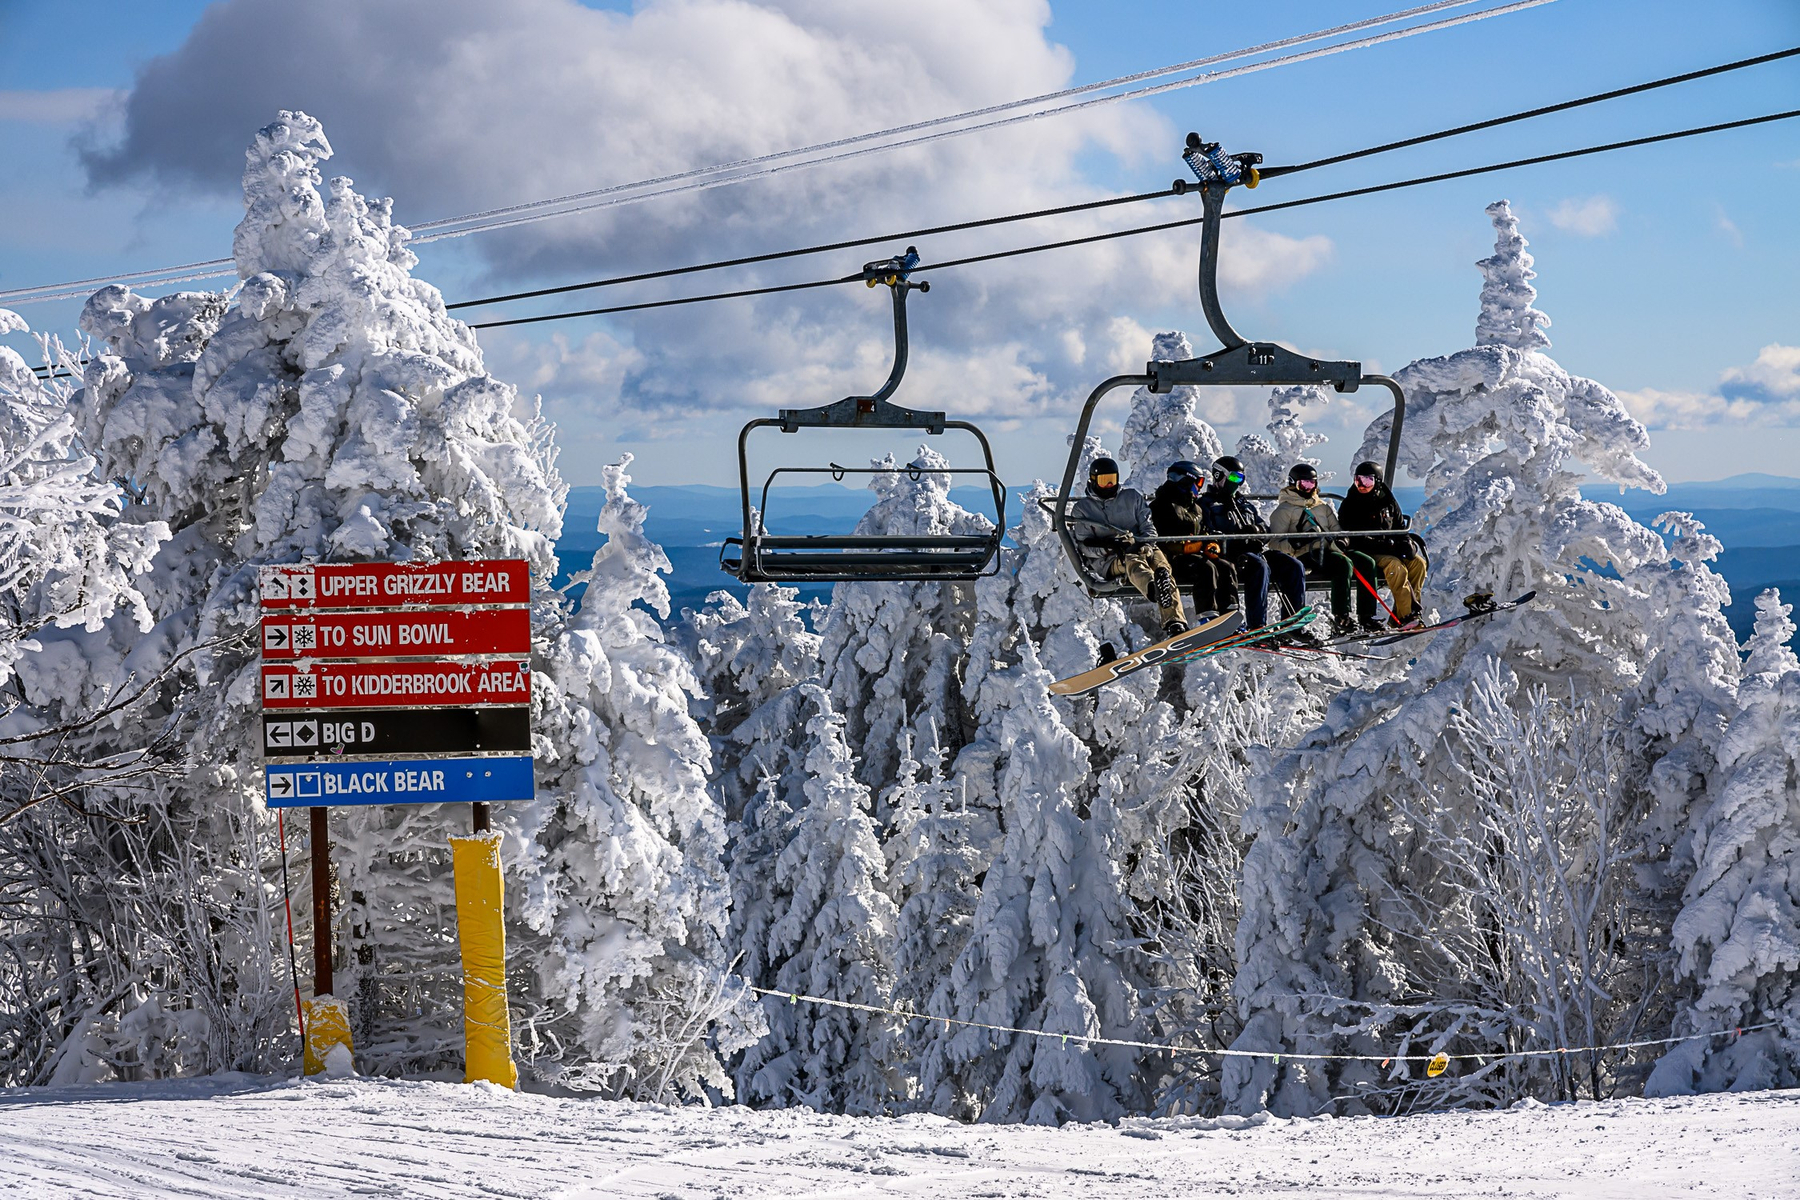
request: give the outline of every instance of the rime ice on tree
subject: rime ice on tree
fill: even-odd
[[[1410,400],[1400,458],[1429,492],[1419,514],[1433,558],[1425,602],[1450,609],[1465,592],[1487,589],[1504,598],[1536,588],[1539,600],[1521,619],[1481,621],[1419,644],[1404,680],[1337,696],[1319,729],[1261,777],[1246,825],[1256,836],[1246,860],[1237,990],[1246,1024],[1243,1049],[1354,1052],[1407,1040],[1419,1047],[1593,1042],[1629,1028],[1639,957],[1656,948],[1623,948],[1612,929],[1654,923],[1632,914],[1647,901],[1629,867],[1647,836],[1652,857],[1676,853],[1639,828],[1645,815],[1676,800],[1616,770],[1614,756],[1704,765],[1736,676],[1719,608],[1725,593],[1705,564],[1718,543],[1675,521],[1685,560],[1676,564],[1660,538],[1612,505],[1585,500],[1578,488],[1581,467],[1609,482],[1661,491],[1661,479],[1636,456],[1648,437],[1607,388],[1567,373],[1545,354],[1527,254],[1507,205],[1490,206],[1496,253],[1485,261],[1478,346],[1397,372]],[[1328,1095],[1356,1094],[1380,1105],[1384,1089],[1412,1085],[1367,1066],[1258,1061],[1227,1063],[1225,1094],[1240,1111],[1314,1112]],[[1592,1079],[1537,1061],[1465,1083],[1452,1076],[1437,1084],[1446,1101],[1588,1091]],[[1526,818],[1555,825],[1549,838],[1494,833]],[[1390,419],[1371,424],[1360,456],[1372,457],[1387,443]],[[1538,886],[1583,862],[1579,889]],[[1456,849],[1486,836],[1504,849],[1470,858]],[[1509,913],[1489,951],[1475,933]],[[1611,728],[1619,740],[1584,741]]]

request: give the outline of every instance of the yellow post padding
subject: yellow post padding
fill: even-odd
[[[303,1070],[306,1075],[316,1075],[327,1071],[333,1049],[341,1045],[345,1053],[339,1060],[346,1074],[350,1066],[348,1056],[353,1050],[348,1010],[345,1004],[328,995],[303,1002],[306,1034],[303,1053]]]
[[[502,835],[495,830],[469,836],[450,838],[453,854],[459,933],[464,972],[465,996],[465,1082],[486,1081],[516,1089],[517,1071],[510,1054],[510,1026],[505,975],[505,942],[502,909],[502,879],[499,856]]]

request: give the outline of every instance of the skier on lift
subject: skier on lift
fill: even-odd
[[[1166,480],[1156,491],[1150,501],[1151,518],[1159,536],[1192,536],[1191,542],[1169,544],[1167,553],[1177,585],[1189,587],[1197,623],[1205,623],[1205,612],[1222,613],[1238,607],[1238,584],[1236,570],[1224,556],[1222,544],[1205,538],[1205,519],[1198,500],[1206,484],[1206,470],[1195,462],[1180,459],[1167,467]]]
[[[1268,599],[1271,582],[1288,603],[1290,611],[1297,612],[1304,606],[1305,572],[1299,561],[1286,553],[1265,549],[1261,540],[1253,538],[1231,538],[1221,544],[1240,581],[1248,628],[1256,629],[1268,624]],[[1239,494],[1246,478],[1242,462],[1234,456],[1227,455],[1215,460],[1211,484],[1200,494],[1199,502],[1208,532],[1219,534],[1266,534],[1269,528],[1255,507]],[[1292,636],[1296,642],[1312,641],[1311,635],[1303,631]]]
[[[1374,560],[1362,551],[1343,544],[1343,539],[1325,538],[1289,539],[1277,536],[1268,545],[1298,559],[1309,573],[1329,581],[1334,618],[1334,632],[1341,636],[1357,632],[1359,624],[1363,632],[1377,632],[1384,628],[1378,619],[1376,595],[1373,590],[1376,567]],[[1316,468],[1304,461],[1290,468],[1287,485],[1279,494],[1279,503],[1268,524],[1275,535],[1293,533],[1326,534],[1343,532],[1335,511],[1321,494]]]
[[[1069,528],[1088,567],[1101,578],[1125,577],[1140,594],[1157,604],[1165,638],[1187,630],[1181,599],[1167,559],[1153,541],[1138,541],[1156,537],[1146,498],[1137,489],[1121,487],[1119,467],[1114,459],[1103,456],[1094,458],[1089,467],[1085,495],[1071,505],[1068,517]]]

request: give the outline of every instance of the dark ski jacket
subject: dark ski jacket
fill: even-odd
[[[1388,485],[1379,479],[1366,495],[1351,487],[1338,506],[1339,523],[1345,530],[1407,530],[1408,523]],[[1351,546],[1369,555],[1390,555],[1404,560],[1414,557],[1415,549],[1411,537],[1398,531],[1396,536],[1389,538],[1372,537],[1352,539]]]
[[[1226,534],[1253,533],[1268,533],[1268,527],[1254,505],[1239,495],[1209,485],[1197,500],[1203,516],[1204,529],[1208,532]],[[1250,553],[1261,553],[1264,547],[1262,539],[1232,539],[1222,543],[1223,552],[1227,558],[1237,558]]]
[[[1135,489],[1122,487],[1114,497],[1105,498],[1089,495],[1076,499],[1068,510],[1067,522],[1085,563],[1099,578],[1106,579],[1114,563],[1119,560],[1119,548],[1115,543],[1121,532],[1129,532],[1138,537],[1151,537],[1155,535],[1145,497]]]
[[[1158,536],[1199,535],[1205,531],[1204,515],[1199,502],[1190,485],[1169,480],[1157,489],[1150,502],[1150,513]],[[1165,552],[1188,552],[1186,544],[1164,544]],[[1198,549],[1198,541],[1193,545]]]

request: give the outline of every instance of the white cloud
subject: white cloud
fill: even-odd
[[[95,120],[120,101],[125,93],[103,88],[69,88],[37,91],[0,90],[0,120],[49,125],[70,125]]]
[[[1602,194],[1579,198],[1568,198],[1555,205],[1548,213],[1549,220],[1556,228],[1585,237],[1593,237],[1611,233],[1617,228],[1618,204],[1607,195]]]
[[[1787,346],[1776,343],[1763,347],[1754,362],[1748,367],[1728,369],[1723,376],[1720,390],[1725,396],[1768,404],[1800,404],[1800,346]]]
[[[1741,231],[1725,212],[1722,207],[1717,207],[1715,213],[1715,227],[1737,248],[1743,248],[1745,240]]]
[[[1649,428],[1670,430],[1710,428],[1723,424],[1752,427],[1785,427],[1800,424],[1800,348],[1775,344],[1763,347],[1753,364],[1726,370],[1717,389],[1711,392],[1643,390],[1617,392],[1631,414]]]
[[[395,196],[397,220],[415,221],[614,184],[813,143],[1057,89],[1075,77],[1071,55],[1045,37],[1050,10],[1043,0],[920,0],[904,5],[728,0],[646,0],[628,14],[589,10],[570,0],[393,0],[374,6],[343,0],[226,0],[204,12],[181,48],[146,65],[125,103],[121,138],[84,154],[92,182],[175,186],[228,194],[237,187],[246,143],[281,108],[302,108],[322,120],[340,159],[330,164],[371,194]],[[1148,107],[1117,105],[764,180],[469,238],[452,244],[485,264],[483,289],[626,273],[888,229],[904,229],[1100,197],[1111,189],[1083,172],[1099,151],[1129,161],[1174,156],[1181,134]],[[821,403],[880,383],[891,353],[886,291],[849,287],[639,314],[607,324],[571,323],[559,336],[482,334],[502,368],[518,361],[572,440],[600,430],[717,431],[719,412]],[[1031,419],[1084,393],[1117,356],[1122,316],[1174,305],[1199,313],[1193,285],[1196,231],[1183,229],[931,274],[932,293],[912,298],[913,361],[900,402]],[[1230,222],[1220,279],[1234,294],[1268,294],[1318,269],[1333,252],[1329,239],[1278,235],[1241,220]],[[920,241],[926,261],[1120,228],[1122,214],[1101,212]],[[901,247],[877,247],[719,275],[721,289],[827,277]],[[618,303],[710,290],[711,277],[607,292]],[[1146,222],[1197,211],[1197,203],[1172,199],[1131,210]],[[421,248],[429,278],[437,248]]]

